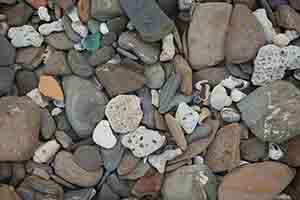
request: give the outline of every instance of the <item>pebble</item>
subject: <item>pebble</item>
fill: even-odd
[[[155,155],[150,155],[148,159],[148,161],[151,165],[157,169],[159,173],[164,174],[167,161],[172,160],[177,157],[177,156],[182,154],[182,153],[181,149],[175,149],[173,150],[167,150],[162,153],[163,154]]]
[[[62,21],[63,28],[65,32],[65,33],[68,37],[69,39],[75,43],[79,43],[81,44],[82,37],[77,33],[73,30],[72,23],[71,19],[67,16],[63,16],[61,20],[60,18],[58,21]]]
[[[39,66],[43,60],[43,56],[45,49],[44,47],[27,47],[23,48],[18,48],[18,49],[16,53],[16,63],[20,64],[25,68],[23,69],[33,70]]]
[[[64,31],[64,28],[63,23],[61,19],[59,19],[59,20],[51,22],[52,23],[45,23],[40,26],[39,27],[38,29],[39,33],[45,36],[49,35],[54,32],[60,32]]]
[[[255,137],[245,140],[241,140],[240,149],[241,157],[244,161],[245,160],[252,162],[257,162],[261,160],[262,160],[268,156],[268,151],[267,144]]]
[[[211,93],[210,98],[210,103],[213,108],[220,111],[220,109],[221,111],[224,107],[229,106],[232,104],[232,99],[228,96],[226,91],[224,87],[220,84],[216,86]]]
[[[300,10],[300,3],[298,1],[294,0],[289,0],[289,2],[294,9],[299,10]]]
[[[185,138],[184,133],[180,125],[176,119],[170,114],[166,114],[165,117],[166,124],[177,145],[184,151],[187,149],[187,142]]]
[[[270,159],[275,160],[280,160],[284,155],[284,153],[278,145],[274,143],[269,143],[269,151],[268,155]]]
[[[51,140],[43,144],[38,148],[37,149],[34,154],[33,159],[35,162],[40,163],[45,163],[47,162],[54,157],[57,152],[58,152],[60,148],[60,144],[54,139],[55,140]]]
[[[140,160],[134,170],[132,171],[128,174],[121,177],[122,179],[135,180],[136,180],[142,177],[146,174],[147,171],[151,169],[151,167],[146,161],[146,163],[142,160]]]
[[[261,25],[263,29],[266,40],[268,43],[272,43],[273,40],[276,34],[276,32],[271,21],[268,18],[267,13],[265,9],[258,9],[254,11],[253,14]]]
[[[16,27],[23,26],[29,19],[32,15],[33,14],[33,10],[30,6],[23,2],[20,2],[20,3],[13,5],[15,6],[10,7],[7,9],[2,11],[1,13],[7,16],[7,22],[10,27]]]
[[[200,117],[198,116],[200,115],[185,103],[181,103],[181,105],[180,103],[176,112],[176,119],[182,127],[187,134],[191,134],[193,132],[197,125]]]
[[[41,20],[49,22],[51,19],[50,14],[49,16],[48,9],[46,7],[40,6],[42,7],[39,7],[37,12],[39,16],[39,17]]]
[[[152,89],[151,92],[151,99],[152,105],[153,105],[158,108],[159,106],[159,94],[157,90]]]
[[[6,94],[7,93],[12,89],[14,82],[15,76],[15,72],[13,68],[9,67],[0,67],[0,95]]]
[[[75,6],[75,1],[71,0],[58,0],[54,1],[58,4],[58,6],[66,11],[71,9],[73,6],[74,4]],[[76,11],[77,13],[77,8]]]
[[[158,131],[154,131],[146,128],[142,126],[138,128],[133,132],[124,136],[121,141],[123,145],[131,150],[133,154],[137,157],[144,157],[149,155],[154,152],[160,148],[164,145],[166,139],[165,136],[161,136]]]
[[[278,7],[275,13],[275,15],[277,23],[279,26],[289,30],[296,30],[299,34],[300,30],[300,26],[299,24],[300,20],[300,14],[288,5],[282,5]]]
[[[103,164],[103,161],[98,147],[97,146],[87,145],[81,145],[74,151],[73,160],[78,166],[87,171],[96,171],[102,168]]]
[[[91,0],[91,16],[96,19],[100,21],[103,21],[111,19],[122,15],[123,13],[122,9],[120,5],[120,1],[118,0]]]
[[[152,89],[158,89],[162,87],[165,81],[165,72],[163,68],[160,63],[155,63],[157,64],[150,65],[145,68],[145,72],[144,72],[146,79],[146,86],[147,86]]]
[[[226,88],[232,90],[236,88],[240,88],[243,84],[243,80],[242,79],[236,78],[233,76],[229,76],[229,77],[222,81],[221,84]]]
[[[38,81],[36,76],[34,72],[23,70],[18,70],[15,76],[16,86],[17,86],[19,95],[23,95],[22,96],[34,89],[38,87]]]
[[[123,32],[120,36],[118,40],[118,43],[121,48],[131,51],[137,56],[146,64],[153,64],[157,62],[159,58],[160,51],[158,47],[150,43],[148,43],[142,40],[138,34],[134,32]]]
[[[202,108],[201,109],[201,110],[199,114],[199,124],[202,124],[203,122],[204,121],[211,116],[211,112],[208,108],[204,107]]]
[[[284,47],[289,45],[290,42],[298,38],[300,34],[297,31],[293,30],[286,30],[284,34],[277,34],[273,39],[273,43],[276,45],[280,47]]]
[[[124,180],[119,178],[116,174],[117,173],[112,173],[107,179],[107,184],[109,185],[113,192],[117,194],[122,197],[127,197],[131,195],[130,193],[130,189],[131,187],[128,182]]]
[[[160,61],[164,62],[172,60],[174,58],[176,51],[175,53],[176,48],[175,50],[174,38],[173,34],[169,34],[163,38],[162,43],[162,51],[160,55]]]
[[[4,36],[7,34],[9,27],[7,23],[5,22],[0,22],[0,34]]]
[[[45,96],[55,100],[64,101],[64,95],[59,83],[53,76],[42,75],[40,78],[39,85],[39,90],[41,94]]]
[[[29,46],[40,47],[42,44],[44,40],[44,39],[32,26],[26,25],[24,25],[20,27],[11,27],[8,32],[8,36],[11,40],[11,44],[15,47],[19,48],[20,47],[25,47]]]
[[[180,87],[180,91],[184,94],[188,96],[192,95],[193,84],[192,79],[192,75],[193,73],[191,68],[187,61],[181,56],[177,54],[173,60],[176,72],[180,74],[182,79]]]
[[[207,138],[211,133],[212,132],[212,128],[209,124],[205,123],[204,123],[200,126],[196,127],[196,128],[192,134],[188,135],[187,139],[187,143],[190,144],[197,141],[201,139]]]
[[[16,50],[15,49],[7,39],[2,35],[0,35],[0,66],[5,66],[13,64],[15,61],[16,54]]]
[[[92,66],[96,67],[106,63],[116,55],[114,48],[110,46],[103,46],[103,47],[95,51],[92,55],[88,57],[88,63]]]
[[[56,131],[55,133],[55,137],[56,139],[64,149],[69,149],[73,144],[72,138],[67,134],[63,131]]]
[[[42,109],[41,116],[41,135],[43,138],[44,139],[49,140],[54,134],[56,130],[56,124],[54,120],[47,109]]]
[[[94,72],[94,69],[89,65],[87,56],[75,50],[70,50],[68,53],[67,58],[69,66],[72,72],[77,75],[81,77],[86,78],[92,76]]]
[[[140,2],[137,0],[131,1],[133,0],[122,0],[120,2],[123,9],[136,29],[137,29],[143,39],[143,40],[147,41],[152,42],[160,40],[170,33],[174,29],[174,25],[173,21],[168,18],[166,14],[161,10],[155,1],[148,1]],[[146,21],[149,23],[144,23]]]
[[[48,173],[44,169],[40,168],[36,167],[38,168],[34,168],[32,174],[32,175],[37,176],[43,179],[48,180],[50,179],[50,177]]]
[[[179,10],[183,11],[187,11],[191,9],[194,2],[193,0],[178,0],[178,6]]]
[[[33,8],[38,9],[40,8],[38,7],[46,7],[48,4],[48,0],[27,0],[25,1],[33,7]]]
[[[71,27],[72,25],[73,30],[81,36],[81,37],[86,38],[88,35],[88,28],[84,25],[83,25],[81,21],[75,21],[77,22],[72,22]]]
[[[154,107],[152,106],[151,97],[151,93],[149,88],[148,88],[145,87],[137,91],[137,94],[141,101],[141,105],[143,112],[144,113],[143,118],[141,123],[149,128],[154,128]]]
[[[108,101],[107,95],[102,92],[98,90],[94,84],[88,80],[83,79],[75,76],[71,76],[63,78],[63,88],[66,100],[65,104],[66,108],[66,113],[69,121],[78,136],[82,138],[90,136],[96,124],[104,118],[104,113],[105,107]]]
[[[231,96],[232,101],[236,103],[241,101],[243,98],[247,96],[246,94],[242,92],[238,89],[233,89],[231,92],[230,96]]]
[[[46,108],[44,107],[48,106],[49,102],[44,98],[43,98],[41,93],[40,92],[38,88],[36,88],[32,90],[25,95],[27,96],[37,105],[43,108]]]
[[[52,117],[53,116],[57,116],[63,112],[63,110],[61,108],[57,107],[55,107],[51,112]]]
[[[127,175],[134,170],[137,166],[140,160],[140,159],[136,157],[128,150],[128,151],[126,150],[118,167],[117,171],[118,175],[122,176]]]
[[[222,109],[220,113],[222,118],[224,122],[229,123],[239,122],[241,119],[240,113],[235,109],[234,108],[226,107]]]
[[[298,136],[297,136],[286,142],[286,143],[283,147],[285,151],[284,154],[284,158],[282,160],[290,166],[295,167],[299,167],[300,165],[300,160],[298,154],[299,156],[299,149],[300,137]]]
[[[108,27],[106,23],[101,23],[99,27],[99,29],[102,35],[103,34],[104,35],[109,33],[109,31]]]
[[[218,66],[219,67],[215,67],[202,69],[196,72],[193,72],[193,82],[197,82],[203,80],[207,80],[208,82],[211,86],[215,86],[221,83],[222,81],[230,76],[230,74],[226,67]]]
[[[113,32],[117,34],[118,35],[119,35],[126,30],[126,26],[128,22],[128,18],[125,16],[121,16],[119,17],[118,17],[111,19],[107,21],[107,25],[110,32]]]
[[[118,39],[116,33],[112,32],[110,32],[106,33],[104,36],[103,34],[102,42],[104,46],[109,46],[113,45],[113,42],[114,44],[117,40]]]
[[[87,22],[88,24],[88,22],[91,17],[90,18],[91,2],[89,1],[83,0],[79,0],[77,4],[78,13],[80,20],[81,21],[86,24]]]
[[[104,183],[101,188],[96,197],[97,200],[120,200],[120,197],[112,191],[110,187],[109,187],[107,183]]]
[[[112,131],[109,123],[107,120],[101,120],[95,128],[93,134],[93,141],[100,146],[108,149],[113,147],[116,145],[117,141],[117,140]]]
[[[45,38],[45,42],[53,47],[58,50],[69,50],[73,48],[74,44],[67,36],[64,32],[60,32],[58,33],[52,33]]]
[[[64,200],[74,200],[78,199],[83,200],[91,200],[96,194],[96,190],[92,188],[87,188],[83,189],[79,189],[65,192],[64,195]]]

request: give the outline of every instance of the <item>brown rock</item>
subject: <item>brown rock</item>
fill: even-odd
[[[263,162],[261,163],[250,164],[235,170],[225,176],[219,188],[218,193],[219,200],[271,200],[278,194],[285,189],[287,185],[291,182],[295,175],[295,171],[290,168],[286,165],[276,162]]]
[[[32,70],[39,66],[43,60],[43,56],[45,49],[44,47],[28,47],[24,48],[18,48],[16,54],[16,63],[21,64],[22,64],[23,67],[27,69]]]
[[[266,42],[262,26],[260,24],[252,13],[250,9],[246,6],[242,4],[237,4],[234,8],[232,14],[230,22],[229,28],[225,42],[225,56],[227,61],[231,63],[237,63],[237,64],[249,61],[255,57],[257,52],[261,46],[263,46]]]
[[[297,168],[296,171],[296,175],[292,182],[287,189],[289,194],[291,195],[292,199],[298,200],[300,196],[300,168]]]
[[[122,176],[122,175],[126,175],[128,174],[135,169],[138,164],[140,160],[140,159],[134,156],[133,155],[130,151],[125,151],[125,152],[121,161],[117,170],[118,174]]]
[[[300,156],[299,158],[300,152],[300,136],[296,136],[288,141],[285,148],[287,149],[286,154],[284,158],[284,160],[289,166],[296,167],[300,167]]]
[[[39,90],[44,96],[49,97],[56,100],[63,101],[64,101],[64,95],[62,90],[58,82],[53,76],[43,75],[40,78],[39,86]]]
[[[140,197],[148,195],[152,195],[155,196],[160,190],[163,183],[163,175],[159,173],[152,168],[150,169],[149,169],[145,175],[137,181],[132,190],[132,193],[137,196]]]
[[[13,187],[8,185],[0,185],[0,193],[1,199],[6,200],[21,200],[21,199],[15,191]]]
[[[184,151],[187,149],[187,142],[185,138],[184,133],[181,127],[175,118],[170,114],[166,114],[165,117],[165,119],[167,126],[177,145]]]
[[[289,0],[290,5],[295,9],[298,10],[300,10],[300,1],[298,0]]]
[[[47,7],[48,3],[48,0],[27,0],[25,1],[33,7],[33,8],[38,9],[40,7]]]
[[[192,82],[192,70],[187,62],[182,56],[178,54],[178,55],[175,56],[174,61],[176,72],[180,74],[182,79],[180,89],[182,93],[188,96],[192,95],[192,91],[193,87]]]
[[[278,25],[286,29],[293,29],[297,31],[298,32],[300,32],[300,14],[295,11],[294,9],[287,5],[283,5],[278,7],[276,12],[275,15]]]
[[[78,11],[78,12],[80,19],[83,23],[87,23],[90,18],[90,0],[79,0],[77,5]]]
[[[214,172],[220,172],[228,170],[231,170],[236,167],[239,166],[240,162],[240,149],[239,147],[240,143],[240,139],[241,129],[239,125],[240,124],[234,123],[229,125],[228,125],[219,130],[215,139],[209,147],[205,158],[207,164],[211,169]]]

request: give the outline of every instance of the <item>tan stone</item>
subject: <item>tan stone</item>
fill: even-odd
[[[166,114],[165,116],[165,120],[169,130],[171,134],[174,138],[177,145],[184,151],[187,149],[187,142],[185,138],[184,133],[180,125],[174,117],[170,114]]]

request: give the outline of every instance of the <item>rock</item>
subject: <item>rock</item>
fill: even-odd
[[[0,67],[0,95],[3,95],[7,93],[12,89],[14,82],[15,76],[15,72],[13,68],[9,67]]]
[[[135,1],[129,0],[121,0],[120,2],[122,7],[134,26],[138,31],[143,39],[143,40],[151,42],[157,41],[163,38],[171,32],[174,28],[174,24],[164,13],[158,6],[155,1],[146,1],[140,2],[136,0]],[[143,22],[147,21],[147,23]]]
[[[229,63],[226,64],[226,68],[229,72],[232,75],[239,78],[246,80],[250,80],[253,70],[253,66],[252,61],[249,62],[241,64],[237,64]],[[247,69],[247,72],[250,72],[251,70],[251,73],[248,73],[245,72],[245,69]]]
[[[242,118],[246,125],[249,127],[253,134],[263,141],[273,142],[277,143],[281,143],[299,134],[298,129],[299,129],[297,116],[300,109],[297,105],[298,105],[300,100],[299,96],[300,92],[295,86],[290,83],[283,81],[276,81],[271,84],[261,87],[257,89],[241,101],[237,105],[242,115]],[[287,98],[290,101],[286,101]]]
[[[230,74],[225,67],[221,67],[221,66],[219,67],[215,67],[202,69],[194,73],[193,74],[193,81],[194,83],[202,80],[208,80],[208,83],[213,86],[215,86],[225,79],[230,76]]]
[[[91,10],[91,1],[81,0],[79,0],[77,4],[78,13],[80,20],[84,23],[88,23],[88,22],[90,18],[91,12],[90,14]]]
[[[258,21],[261,25],[263,29],[266,41],[269,43],[272,43],[274,36],[275,38],[276,32],[271,21],[268,19],[267,14],[265,9],[258,9],[253,12],[253,13]]]
[[[110,187],[105,183],[104,183],[97,195],[96,199],[99,200],[120,200],[120,197],[112,191]]]
[[[159,173],[164,174],[167,161],[172,160],[177,157],[177,156],[182,154],[182,153],[181,149],[176,149],[172,150],[167,150],[162,153],[163,154],[155,155],[150,155],[148,159],[149,163],[158,170]]]
[[[18,48],[17,52],[16,53],[16,62],[17,64],[21,64],[25,69],[32,70],[39,66],[43,59],[43,55],[45,50],[43,47],[28,47],[24,48]]]
[[[264,45],[266,41],[263,28],[262,27],[256,18],[251,12],[248,7],[242,4],[237,4],[233,9],[232,15],[227,36],[225,42],[225,48],[226,60],[231,63],[241,63],[246,62],[254,58],[256,54],[260,47]]]
[[[99,27],[99,29],[102,35],[108,34],[109,32],[109,31],[108,27],[106,23],[101,23]]]
[[[58,6],[66,11],[72,7],[74,4],[75,6],[75,1],[73,0],[57,0],[55,1]]]
[[[63,200],[64,193],[63,189],[60,185],[55,182],[51,180],[45,180],[37,176],[27,176],[21,184],[17,189],[17,193],[19,194],[22,199],[31,199],[38,200],[47,199]]]
[[[193,4],[193,0],[178,0],[178,7],[180,11],[184,11],[187,10],[187,11],[191,9]]]
[[[236,103],[241,101],[243,98],[247,96],[246,94],[237,89],[233,89],[231,92],[230,96],[231,96],[232,101]]]
[[[182,104],[179,104],[176,114],[176,119],[187,134],[191,134],[193,132],[197,125],[200,117],[198,116],[200,115],[185,103],[180,103]]]
[[[69,39],[73,41],[73,42],[80,43],[82,39],[80,35],[73,30],[72,23],[71,19],[67,16],[63,16],[61,21],[62,21],[63,25],[63,29],[65,30],[65,33]]]
[[[61,145],[64,149],[69,149],[73,143],[72,138],[67,134],[63,131],[56,131],[55,133],[55,137],[56,139]]]
[[[236,109],[228,107],[224,108],[223,108],[220,113],[222,118],[224,122],[229,123],[239,122],[241,118],[240,114]]]
[[[241,143],[240,148],[241,154],[241,158],[248,161],[255,162],[256,162],[263,159],[267,157],[268,152],[267,151],[267,145],[263,142],[258,139],[258,138],[255,137],[247,140],[242,140]]]
[[[53,47],[58,50],[68,50],[72,49],[74,44],[73,43],[66,35],[64,32],[60,32],[62,33],[53,33],[49,35],[45,38],[45,42]]]
[[[43,94],[45,96],[55,100],[64,101],[64,95],[62,90],[57,80],[52,76],[42,75],[40,78],[39,85],[39,89],[42,95]]]
[[[140,105],[140,100],[137,96],[131,95],[118,95],[118,96],[112,99],[107,105],[105,110],[105,114],[107,117],[114,131],[118,132],[119,133],[127,133],[135,130],[139,125],[143,117],[143,113],[141,108]]]
[[[81,21],[73,21],[71,25],[74,31],[80,35],[81,37],[86,38],[88,35],[88,28],[84,25],[83,25]]]
[[[10,27],[15,26],[15,27],[22,26],[27,23],[29,19],[32,15],[33,14],[33,10],[30,6],[23,2],[21,2],[12,7],[3,11],[2,14],[6,15],[7,19],[7,22]]]
[[[146,67],[144,72],[146,79],[146,86],[147,86],[152,89],[157,89],[161,88],[165,81],[165,72],[160,63],[157,63]]]
[[[151,101],[153,106],[158,107],[159,107],[159,94],[157,90],[152,89],[151,92]]]
[[[154,128],[154,108],[152,105],[150,89],[145,87],[137,91],[137,94],[141,101],[141,105],[143,112],[144,113],[143,118],[141,123],[147,127],[150,128]]]
[[[137,166],[140,160],[140,159],[136,157],[129,151],[125,151],[125,152],[119,165],[117,171],[120,176],[127,175],[134,170]]]
[[[224,107],[229,106],[232,104],[232,100],[228,95],[227,97],[227,93],[224,87],[220,84],[216,86],[211,93],[210,98],[210,103],[213,108],[220,111],[220,109],[221,111]]]
[[[43,144],[38,148],[37,149],[34,154],[33,159],[35,162],[40,163],[45,163],[47,162],[54,157],[57,152],[58,152],[60,148],[60,144],[54,139],[55,140],[51,140]]]
[[[116,42],[118,38],[116,37],[118,37],[116,33],[112,32],[108,32],[107,34],[103,35],[102,42],[104,46],[110,46],[115,42]]]
[[[294,0],[289,0],[290,5],[295,9],[298,10],[300,10],[300,3],[298,1]]]
[[[240,4],[238,3],[246,5],[250,10],[255,10],[257,6],[257,2],[254,0],[234,0],[233,3],[236,4]]]
[[[84,200],[88,200],[92,199],[95,195],[96,194],[96,190],[92,188],[87,188],[85,189],[81,189],[70,191],[65,192],[64,195],[64,200],[74,200],[79,199]]]
[[[0,53],[0,66],[5,66],[9,65],[14,64],[16,55],[16,50],[14,48],[6,38],[2,35],[0,35]]]
[[[146,163],[142,160],[140,160],[134,170],[130,172],[130,173],[126,175],[121,177],[122,179],[135,180],[142,177],[146,174],[147,171],[151,169],[151,167],[146,161]]]
[[[103,85],[106,90],[110,96],[116,96],[116,95],[135,91],[143,87],[146,81],[144,75],[135,69],[129,69],[128,67],[118,64],[109,64],[109,63],[102,66],[100,66],[96,69],[96,73],[97,77]],[[126,74],[126,76],[123,75]]]
[[[163,62],[172,60],[175,55],[176,52],[174,51],[176,50],[174,42],[174,38],[173,34],[169,34],[163,38],[162,43],[162,51],[160,55],[160,61],[162,61]]]
[[[25,167],[23,163],[13,163],[12,168],[12,177],[9,183],[11,185],[15,187],[21,183],[24,179],[26,175],[26,172]]]
[[[48,3],[48,0],[26,0],[27,3],[31,5],[29,6],[31,6],[36,9],[39,9],[39,7],[47,7]]]
[[[42,68],[41,70],[42,74],[55,75],[62,75],[62,76],[71,74],[71,71],[68,65],[66,56],[65,52],[61,51],[55,51],[51,53],[50,54],[45,60],[45,64]]]
[[[120,1],[118,0],[91,0],[91,16],[96,19],[100,21],[108,20],[122,15],[123,13],[123,12],[120,6]]]
[[[73,156],[70,152],[62,151],[57,154],[57,155],[55,159],[54,164],[55,173],[59,176],[63,178],[65,180],[73,184],[83,187],[88,187],[96,185],[101,178],[103,174],[103,169],[101,168],[95,171],[87,171],[76,164],[73,160]]]
[[[122,145],[120,140],[119,139],[117,143],[114,147],[110,149],[101,148],[101,154],[104,162],[104,166],[107,171],[110,172],[111,172],[117,169],[120,163],[123,156],[124,151],[124,147]]]
[[[240,88],[243,87],[244,81],[244,80],[237,78],[233,76],[229,76],[229,77],[225,79],[220,83],[226,88],[232,90],[236,88]]]
[[[178,14],[177,1],[163,0],[158,0],[157,3],[158,5],[166,15],[172,19],[176,18],[176,17]]]
[[[0,178],[1,182],[4,182],[10,180],[10,179],[12,176],[12,167],[13,167],[11,163],[5,162],[1,162],[0,167]]]
[[[122,180],[114,173],[110,175],[107,180],[107,183],[112,190],[114,192],[120,196],[122,197],[126,197],[130,196],[130,187],[132,186],[129,186],[128,182],[124,181],[126,180]]]
[[[189,59],[191,66],[194,70],[198,70],[204,67],[213,66],[217,64],[223,60],[225,56],[224,47],[224,42],[226,35],[231,14],[232,6],[227,3],[204,3],[206,4],[201,4],[196,7],[190,26],[188,33],[188,45]]]
[[[298,32],[300,32],[300,24],[299,26],[300,19],[300,15],[292,8],[288,5],[282,5],[278,7],[275,13],[276,20],[279,26],[283,27],[283,28],[291,30],[295,30]]]
[[[60,32],[64,31],[64,25],[62,20],[60,18],[59,20],[51,22],[52,23],[45,23],[39,26],[38,30],[42,35],[46,36],[51,34],[52,33],[56,32]]]
[[[38,107],[27,97],[12,97],[2,97],[0,101],[0,106],[1,110],[0,114],[0,118],[2,122],[0,128],[2,133],[0,138],[2,142],[0,146],[0,161],[21,161],[30,159],[34,152],[38,144],[39,140],[40,118],[40,111]],[[30,120],[28,120],[28,116],[30,116]]]
[[[137,33],[133,32],[125,32],[120,35],[120,36],[118,40],[118,43],[121,48],[131,51],[136,55],[146,64],[153,64],[157,62],[159,58],[159,56],[160,50],[154,45],[150,43],[143,41],[142,39]]]
[[[20,196],[16,193],[14,188],[11,186],[2,184],[0,187],[0,190],[1,198],[4,198],[6,200],[21,200]]]
[[[17,1],[15,0],[1,0],[0,3],[0,4],[11,5],[15,4]]]
[[[159,173],[152,169],[149,169],[146,174],[136,182],[132,189],[131,193],[139,197],[140,197],[148,195],[152,195],[155,196],[159,193],[161,188],[163,184],[163,175]]]
[[[47,105],[48,107],[49,101],[42,97],[42,94],[40,93],[38,88],[36,88],[26,94],[26,96],[30,98],[35,104],[43,108],[45,108]]]
[[[8,36],[11,40],[11,44],[15,47],[25,47],[29,46],[40,47],[44,40],[44,39],[32,26],[26,25],[24,25],[20,27],[14,27],[10,28],[8,32]]]
[[[69,66],[73,73],[79,76],[84,77],[91,77],[94,72],[93,68],[89,65],[87,57],[83,54],[75,50],[70,50],[67,57]]]
[[[293,30],[289,31],[291,30],[286,30],[284,34],[283,33],[279,34],[276,35],[273,39],[273,43],[279,47],[284,47],[289,45],[289,43],[298,38],[300,34],[297,31]]]
[[[56,124],[54,120],[47,109],[43,109],[41,113],[41,134],[43,138],[44,139],[49,140],[54,134],[56,130]]]
[[[89,145],[81,145],[83,146],[79,146],[75,151],[73,156],[73,160],[78,166],[87,171],[96,171],[102,168],[103,163],[101,155],[98,147]]]
[[[96,144],[100,146],[108,149],[113,147],[116,145],[117,141],[117,140],[112,131],[109,123],[107,120],[101,120],[95,128],[93,134],[93,140]]]
[[[291,182],[295,175],[295,171],[291,169],[287,166],[283,164],[276,162],[260,162],[262,163],[249,164],[242,167],[232,172],[225,176],[219,188],[218,192],[218,196],[220,200],[229,200],[240,199],[238,200],[260,199],[262,198],[271,199],[285,189],[287,185]]]
[[[115,52],[114,48],[110,46],[103,46],[103,47],[99,49],[93,54],[88,58],[88,63],[92,66],[96,67],[103,64],[107,63],[109,60],[113,58],[116,53]]]
[[[192,95],[192,88],[193,90],[192,81],[192,70],[189,65],[187,61],[180,55],[176,55],[173,61],[175,66],[176,72],[180,74],[182,79],[180,89],[180,91],[184,94],[188,96]]]
[[[51,18],[48,12],[48,8],[47,8],[43,6],[39,7],[37,12],[40,19],[41,20],[49,22],[51,19]]]
[[[189,135],[187,139],[187,143],[190,144],[198,140],[203,139],[208,137],[212,131],[212,127],[209,125],[205,123],[200,126],[196,127],[196,128],[191,135]]]
[[[63,89],[65,94],[66,102],[65,100],[66,112],[69,121],[73,128],[76,132],[79,137],[86,137],[91,135],[94,128],[98,122],[104,118],[104,110],[108,100],[107,96],[102,92],[97,89],[90,81],[82,79],[78,77],[74,76],[70,76],[63,79]]]
[[[26,95],[26,93],[27,93],[34,89],[38,87],[38,81],[36,76],[34,72],[23,70],[19,70],[16,74],[15,78],[16,82],[16,85],[18,89],[18,94],[22,96]]]
[[[194,199],[201,200],[209,199],[212,200],[217,200],[217,181],[215,176],[207,166],[203,164],[196,164],[198,165],[184,166],[171,173],[166,176],[162,190],[162,195],[164,199],[169,200]]]
[[[269,148],[268,157],[272,160],[280,160],[284,155],[284,153],[279,146],[280,145],[278,145],[274,143],[269,143]]]
[[[286,147],[285,145],[286,150],[285,154],[286,154],[282,160],[290,166],[295,167],[299,167],[300,165],[300,160],[298,156],[299,154],[299,149],[300,137],[298,136],[295,137],[286,142]]]

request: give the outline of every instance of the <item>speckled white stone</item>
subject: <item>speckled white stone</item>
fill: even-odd
[[[38,28],[39,32],[43,35],[48,35],[54,32],[59,32],[64,31],[63,23],[61,19],[59,19],[59,20],[51,22],[52,23],[47,23],[43,24]]]
[[[216,86],[211,93],[210,98],[210,103],[213,108],[219,111],[223,109],[224,107],[229,106],[232,104],[232,99],[228,96],[225,88],[220,84]]]
[[[98,145],[107,149],[113,148],[116,145],[117,141],[117,140],[110,127],[110,125],[108,121],[107,120],[103,120],[98,123],[93,132],[93,141]]]
[[[175,117],[176,119],[187,134],[191,134],[193,132],[197,125],[200,118],[199,114],[185,103],[183,102],[179,104]]]
[[[15,47],[25,47],[29,46],[40,47],[42,44],[44,40],[44,39],[32,26],[26,25],[22,25],[24,26],[16,27],[11,27],[8,32],[8,35],[7,35],[11,40],[11,44]]]
[[[58,151],[60,148],[60,144],[54,139],[52,140],[47,142],[41,145],[35,152],[33,158],[34,161],[38,163],[45,163],[49,161]]]
[[[167,61],[172,60],[174,58],[175,54],[175,50],[174,37],[172,33],[169,34],[163,38],[162,43],[162,51],[160,55],[160,61],[164,62]]]

